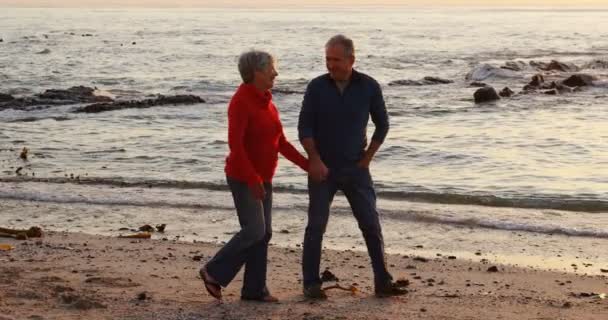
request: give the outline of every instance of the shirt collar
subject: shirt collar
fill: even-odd
[[[362,79],[361,73],[354,69],[352,69],[351,77],[350,77],[349,81],[354,81],[352,82],[358,81]],[[334,82],[332,81],[334,81],[329,73],[328,72],[325,76],[326,80]]]
[[[269,89],[263,92],[259,91],[253,84],[249,83],[242,83],[239,88],[239,90],[241,90],[248,95],[254,97],[261,102],[262,102],[266,105],[272,98],[272,95]]]

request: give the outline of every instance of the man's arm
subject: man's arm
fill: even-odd
[[[316,181],[324,181],[328,173],[328,169],[327,168],[321,159],[314,141],[314,120],[315,122],[313,91],[311,83],[309,83],[305,92],[299,117],[298,128],[299,138],[308,156],[309,162],[308,173],[311,178]]]
[[[382,93],[381,89],[378,83],[375,83],[375,93],[372,99],[370,110],[371,119],[375,126],[375,129],[369,146],[365,152],[363,158],[358,162],[359,167],[368,168],[374,156],[380,147],[387,135],[390,126],[388,115]]]

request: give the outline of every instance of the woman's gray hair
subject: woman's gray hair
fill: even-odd
[[[353,40],[349,38],[342,34],[338,34],[330,38],[327,42],[325,46],[326,49],[330,47],[332,47],[336,45],[340,45],[344,48],[344,52],[345,56],[349,57],[354,55],[355,50]]]
[[[262,71],[266,69],[270,64],[274,62],[274,59],[272,55],[266,52],[257,50],[251,50],[241,54],[238,61],[238,66],[239,72],[244,83],[250,83],[254,80],[255,71]]]

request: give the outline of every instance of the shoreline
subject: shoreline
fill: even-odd
[[[365,252],[324,250],[321,270],[327,268],[337,276],[343,286],[355,285],[360,291],[356,294],[335,290],[328,291],[329,301],[308,302],[301,293],[300,250],[270,246],[268,284],[271,292],[282,301],[278,304],[267,305],[239,300],[241,272],[224,292],[226,302],[219,304],[206,293],[197,274],[198,268],[218,250],[218,244],[154,240],[123,239],[79,233],[49,232],[42,238],[23,241],[0,238],[0,243],[14,245],[13,251],[0,251],[0,319],[307,319],[401,319],[408,318],[441,319],[542,319],[546,318],[587,319],[605,319],[608,314],[608,300],[598,295],[608,292],[608,278],[604,275],[583,275],[501,265],[492,262],[478,263],[441,255],[431,259],[402,255],[388,255],[387,260],[394,277],[407,279],[411,282],[408,295],[399,298],[379,299],[374,297],[371,267]],[[498,272],[488,272],[494,266]]]
[[[549,271],[564,272],[579,274],[603,275],[602,269],[608,269],[608,262],[605,253],[608,248],[608,242],[605,238],[573,236],[518,230],[501,230],[480,227],[474,224],[440,223],[436,217],[456,218],[463,220],[484,217],[500,217],[513,225],[515,221],[550,221],[557,226],[563,218],[552,212],[491,209],[482,207],[407,203],[406,219],[395,218],[384,210],[381,217],[387,253],[434,258],[439,254],[477,262],[489,260],[498,263],[523,267],[533,267]],[[203,242],[219,244],[228,240],[239,228],[229,194],[221,191],[205,193],[205,206],[197,208],[80,203],[45,202],[21,200],[3,200],[0,204],[0,226],[20,229],[38,226],[47,231],[76,232],[114,237],[127,233],[147,224],[151,225],[168,224],[164,234],[153,234],[153,239],[164,238],[189,242]],[[306,210],[298,204],[306,201],[305,197],[277,194],[273,214],[273,243],[284,248],[298,249],[302,241],[306,224]],[[345,200],[337,196],[324,240],[324,249],[366,251],[365,243]],[[97,192],[70,191],[85,199],[109,197],[104,191],[96,188]],[[164,194],[152,193],[146,196],[138,190],[131,190],[132,194],[140,198],[169,197]],[[194,201],[199,199],[199,192],[187,196]],[[117,189],[110,194],[120,193],[125,196],[125,189]],[[386,208],[389,203],[379,202],[379,208]],[[31,193],[41,192],[32,188]]]

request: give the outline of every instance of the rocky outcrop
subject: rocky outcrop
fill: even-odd
[[[593,81],[596,79],[592,76],[587,74],[575,74],[562,81],[562,85],[563,84],[570,87],[572,87],[593,86]]]
[[[466,80],[481,81],[490,78],[520,78],[522,75],[515,71],[508,69],[499,68],[488,64],[484,64],[476,67],[468,73],[465,77]]]
[[[532,91],[540,88],[544,83],[544,76],[541,74],[534,74],[536,75],[532,76],[531,81],[523,87],[524,92],[525,91]]]
[[[521,61],[508,61],[504,63],[506,64],[502,66],[499,68],[515,71],[520,71],[524,70],[527,66],[527,64],[525,62]]]
[[[79,86],[75,86],[77,87],[72,87],[66,90],[58,89],[53,89],[47,90],[41,94],[38,95],[39,98],[49,100],[56,100],[73,101],[74,103],[91,102],[110,102],[114,100],[110,97],[98,95],[95,94],[95,89],[89,87]]]
[[[474,81],[469,84],[470,87],[484,87],[488,85],[482,82],[480,82]]]
[[[505,87],[499,92],[499,96],[502,97],[510,97],[515,93],[509,87]]]
[[[541,70],[548,71],[573,72],[579,71],[579,67],[572,63],[566,63],[555,60],[552,60],[548,63],[544,62],[530,61],[531,66]]]
[[[475,103],[491,102],[492,101],[499,100],[500,98],[496,91],[493,87],[488,86],[479,89],[475,91],[474,95],[474,99]]]
[[[420,80],[398,80],[392,81],[387,84],[390,86],[419,86],[430,85],[447,84],[455,82],[453,81],[448,79],[444,79],[437,77],[427,76]]]
[[[120,101],[109,103],[102,103],[92,104],[75,110],[74,113],[97,113],[125,109],[140,109],[166,105],[188,105],[202,103],[206,102],[202,98],[192,95],[186,95],[166,96],[160,95],[156,98],[137,101]]]
[[[14,100],[14,97],[12,95],[0,93],[0,103]]]
[[[96,90],[90,87],[79,86],[66,89],[51,89],[39,94],[29,97],[25,97],[9,99],[7,96],[4,100],[0,98],[0,110],[9,109],[26,110],[33,106],[46,106],[67,105],[81,103],[112,102],[114,100],[109,97],[96,94]]]

